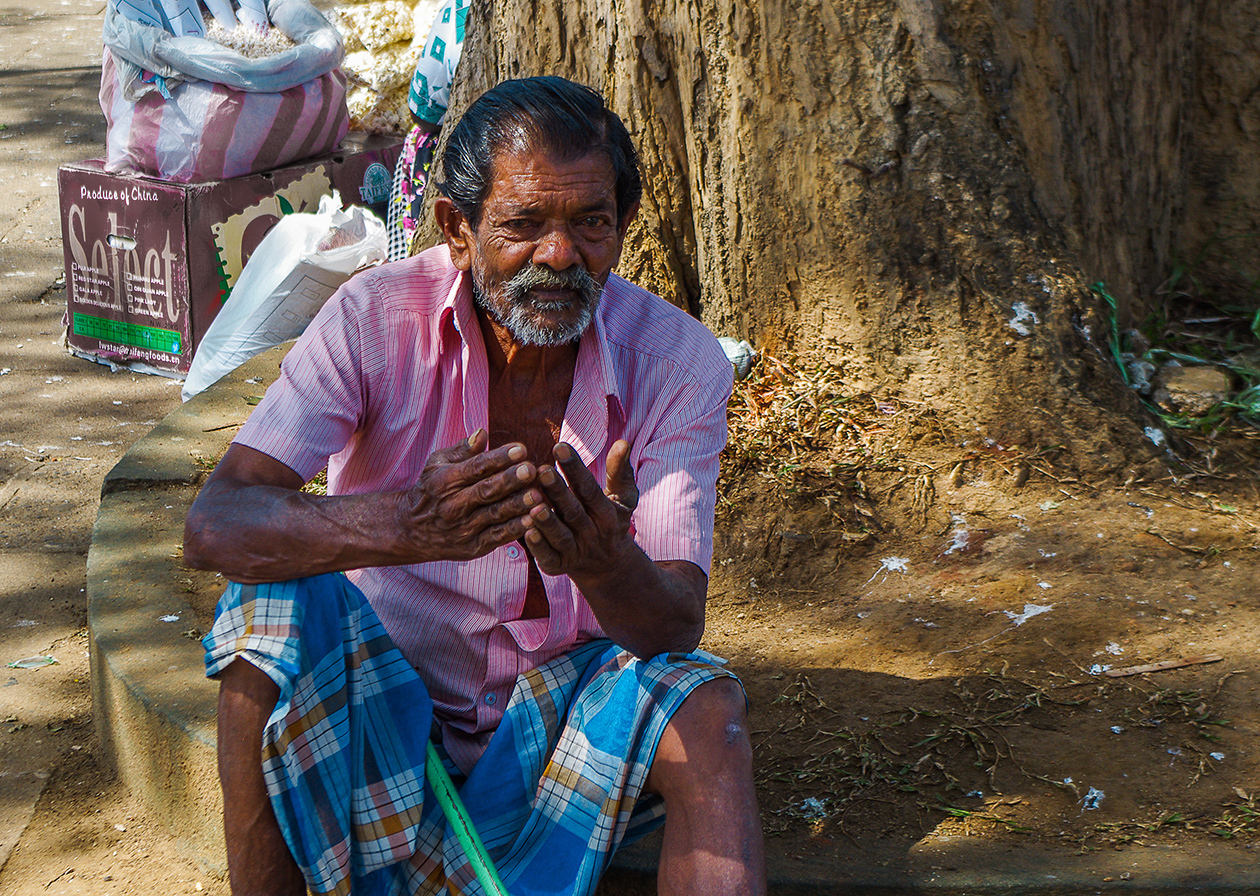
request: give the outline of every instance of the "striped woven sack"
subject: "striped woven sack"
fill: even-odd
[[[154,90],[134,102],[125,99],[121,73],[108,48],[104,49],[99,100],[107,121],[106,170],[113,173],[143,174],[178,183],[202,183],[232,178],[267,170],[335,150],[348,131],[349,117],[346,102],[346,77],[339,68],[278,93],[246,92],[208,81],[188,81],[172,86],[169,99]]]

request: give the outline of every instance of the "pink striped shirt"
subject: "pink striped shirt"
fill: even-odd
[[[354,278],[330,299],[284,362],[281,374],[235,440],[270,455],[308,480],[328,463],[329,493],[348,494],[402,490],[413,486],[430,454],[488,426],[488,363],[466,276],[454,268],[443,245],[409,259],[375,268]],[[731,367],[713,335],[698,320],[613,274],[604,289],[593,324],[580,342],[573,384],[560,435],[603,483],[607,450],[617,438],[628,440],[641,500],[633,516],[637,543],[653,560],[688,560],[709,571],[718,458],[726,439],[726,406],[732,383]],[[550,612],[547,618],[522,619],[529,560],[516,542],[476,560],[365,569],[351,572],[400,649],[420,672],[431,693],[452,759],[470,768],[496,726],[518,675],[603,633],[592,610],[567,577],[543,576]]]

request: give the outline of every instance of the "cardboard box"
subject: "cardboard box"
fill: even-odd
[[[395,162],[401,150],[400,138],[349,134],[337,152],[278,169],[224,181],[200,184],[177,184],[145,176],[108,174],[99,159],[65,165],[58,171],[67,287],[67,340],[72,352],[93,360],[176,377],[186,374],[196,348],[255,247],[283,213],[315,211],[320,197],[338,189],[343,203],[369,206],[384,222]]]

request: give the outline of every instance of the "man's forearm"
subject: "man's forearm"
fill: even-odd
[[[265,485],[220,490],[210,486],[203,490],[188,516],[185,533],[185,562],[191,567],[218,571],[231,580],[246,583],[281,581],[329,572],[410,562],[408,557],[399,554],[393,522],[398,517],[398,495],[382,494],[328,497]]]
[[[192,506],[185,527],[185,561],[195,568],[214,569],[241,583],[268,582],[367,567],[411,564],[442,560],[470,560],[523,536],[528,510],[543,498],[531,485],[537,470],[522,460],[526,449],[517,442],[488,451],[485,430],[479,430],[467,439],[431,454],[416,484],[406,491],[344,496],[318,496],[301,492],[302,476],[282,463],[245,445],[231,446]]]
[[[707,576],[696,564],[682,560],[652,561],[633,539],[631,518],[640,498],[629,461],[630,444],[618,439],[609,449],[606,464],[607,489],[602,489],[572,446],[560,442],[552,453],[564,477],[551,467],[540,467],[537,480],[549,503],[530,508],[525,542],[541,571],[554,575],[567,574],[591,607],[606,634],[620,646],[643,658],[666,652],[694,650],[703,634]]]
[[[700,568],[686,561],[654,562],[635,545],[623,561],[607,572],[597,576],[573,576],[573,581],[590,605],[605,632],[615,643],[642,658],[666,652],[689,652],[699,644],[704,628],[707,577]]]

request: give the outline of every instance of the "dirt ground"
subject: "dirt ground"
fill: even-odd
[[[945,436],[920,409],[877,397],[819,402],[743,390],[731,407],[737,424],[721,502],[706,647],[727,656],[748,687],[769,853],[806,862],[902,863],[951,838],[1048,846],[1070,863],[1096,850],[1193,849],[1196,843],[1224,844],[1247,856],[1257,843],[1260,778],[1255,639],[1260,623],[1260,499],[1256,432],[1176,443],[1176,454],[1120,472],[1069,468],[1051,449]],[[4,272],[0,319],[0,665],[0,895],[227,893],[225,882],[176,851],[161,822],[126,794],[103,762],[93,731],[86,643],[85,562],[102,478],[129,446],[179,403],[174,381],[105,368],[67,355],[59,342],[66,294],[52,273],[62,265],[54,169],[102,150],[105,128],[96,102],[99,54],[66,55],[65,47],[98,47],[103,3],[63,0],[56,4],[15,4],[4,13],[7,56],[0,130],[0,257]],[[1137,666],[1217,657],[1221,659],[1122,677],[1107,676]],[[22,670],[6,664],[38,656],[55,656],[57,665]]]
[[[765,391],[744,398],[761,424],[739,427],[739,392],[732,407],[737,424],[725,482],[707,647],[730,657],[748,685],[753,710],[763,814],[770,850],[804,857],[898,862],[946,837],[1061,846],[1065,862],[1099,849],[1189,846],[1196,837],[1256,847],[1259,763],[1255,652],[1260,504],[1254,472],[1260,440],[1246,427],[1210,439],[1166,433],[1179,452],[1112,477],[1074,473],[1056,464],[1055,453],[933,434],[925,411],[867,399],[832,406],[836,438],[784,436],[782,422],[768,423]],[[784,450],[770,460],[764,454],[777,430]],[[828,411],[815,394],[809,419]]]
[[[180,402],[176,380],[110,369],[66,354],[60,337],[65,295],[63,283],[49,284],[46,290],[3,302],[0,331],[0,893],[111,892],[155,886],[172,893],[192,891],[205,872],[175,857],[159,827],[143,818],[100,763],[93,731],[86,626],[86,559],[103,477],[125,451]],[[51,655],[57,664],[39,668],[10,668],[9,663]],[[60,253],[59,239],[42,237]]]
[[[839,407],[832,439],[803,438],[750,422],[749,409],[776,398],[744,391],[732,405],[735,427],[720,507],[706,647],[729,658],[749,689],[763,815],[771,855],[811,861],[903,863],[940,841],[961,837],[1060,847],[1065,863],[1092,851],[1192,846],[1197,838],[1225,839],[1245,851],[1257,843],[1256,662],[1260,501],[1253,473],[1260,445],[1253,432],[1178,444],[1179,456],[1106,478],[1070,472],[1050,452],[945,438],[916,409],[860,398]],[[17,753],[46,760],[27,780],[43,788],[27,827],[0,872],[0,892],[17,896],[56,894],[227,893],[224,881],[175,851],[161,824],[125,793],[102,763],[92,731],[81,585],[95,487],[115,456],[174,404],[174,389],[156,378],[112,374],[58,354],[49,330],[48,356],[39,389],[77,378],[81,387],[125,396],[101,400],[101,413],[72,422],[67,413],[31,415],[22,452],[5,453],[3,547],[43,546],[31,554],[63,560],[36,609],[0,609],[6,648],[13,656],[55,654],[57,667],[2,670],[0,746],[11,769]],[[105,428],[126,432],[119,444],[84,447],[82,456],[35,445],[51,427],[82,435],[64,448],[105,442]],[[1171,662],[1185,666],[1113,677],[1136,667]],[[213,586],[201,582],[193,603],[210,606]],[[28,563],[33,588],[44,572]]]

